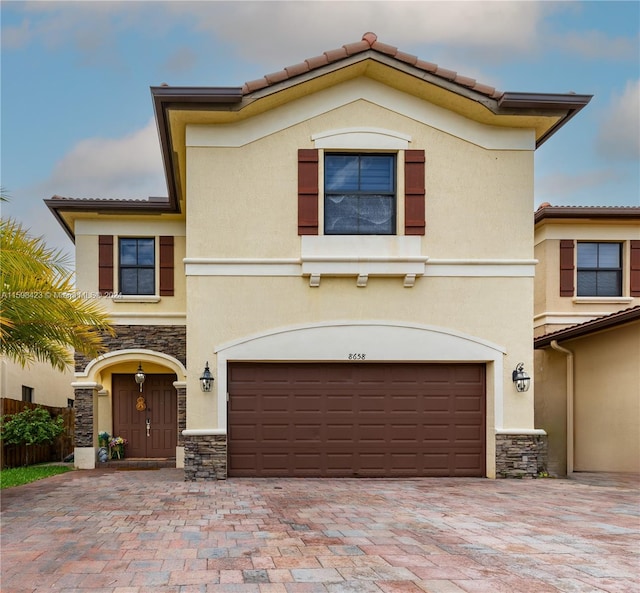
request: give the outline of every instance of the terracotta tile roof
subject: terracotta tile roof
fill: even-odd
[[[543,348],[549,346],[551,342],[555,340],[562,341],[583,336],[598,331],[633,321],[640,320],[640,306],[636,306],[609,314],[578,324],[540,336],[534,339],[534,348]]]
[[[460,75],[454,71],[442,68],[435,64],[424,61],[413,55],[400,51],[395,47],[378,41],[375,33],[367,32],[363,36],[361,41],[344,45],[342,47],[326,51],[321,55],[309,58],[301,63],[286,67],[280,71],[268,74],[261,78],[244,83],[241,94],[246,95],[256,91],[355,55],[366,52],[371,50],[394,58],[420,70],[468,88],[493,99],[499,99],[503,97],[504,93],[490,86],[479,83],[474,79]]]
[[[547,202],[540,204],[535,213],[535,221],[536,223],[546,218],[623,218],[627,219],[640,218],[640,206],[554,206]]]

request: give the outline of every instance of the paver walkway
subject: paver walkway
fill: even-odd
[[[220,482],[184,483],[182,470],[164,469],[153,471],[77,471],[2,492],[1,593],[45,592],[86,593],[235,593],[392,593],[530,592],[629,593],[640,590],[640,493],[638,477],[584,475],[575,480],[506,480],[460,479],[363,480],[236,479]]]

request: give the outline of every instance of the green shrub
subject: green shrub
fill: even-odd
[[[61,415],[54,420],[47,410],[39,406],[33,409],[26,409],[16,414],[2,416],[0,427],[0,437],[6,444],[26,445],[25,460],[25,465],[29,465],[29,446],[36,444],[52,443],[64,430],[64,421]]]

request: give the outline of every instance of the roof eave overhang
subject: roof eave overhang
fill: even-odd
[[[165,198],[151,198],[147,201],[84,199],[72,199],[55,196],[44,201],[47,206],[70,239],[75,243],[75,236],[74,231],[64,213],[82,213],[93,212],[97,214],[146,214],[153,215],[169,213],[176,213],[175,207]]]
[[[150,88],[152,96],[166,179],[169,201],[175,212],[180,212],[180,197],[178,193],[176,163],[173,157],[174,153],[168,114],[169,109],[207,109],[214,105],[220,109],[224,109],[226,105],[236,105],[242,101],[243,96],[241,87],[178,87],[160,86]]]
[[[551,127],[537,140],[536,147],[540,146],[554,134],[590,102],[592,95],[580,95],[572,93],[564,94],[534,93],[505,92],[498,102],[498,109],[497,114],[524,114],[528,111],[538,114],[543,113],[551,114],[555,113],[559,115],[559,119],[556,124]]]
[[[534,220],[536,224],[544,220],[565,219],[618,220],[640,220],[640,207],[614,207],[556,206],[546,206],[536,211]]]
[[[534,349],[541,349],[550,346],[553,341],[562,342],[592,334],[604,330],[613,328],[628,323],[640,320],[640,306],[590,321],[539,337],[534,339]]]
[[[462,84],[455,79],[450,79],[424,70],[374,50],[364,51],[293,76],[272,82],[252,90],[241,87],[173,87],[167,86],[151,87],[151,91],[163,158],[170,203],[180,212],[180,193],[176,153],[173,146],[168,111],[173,110],[210,110],[236,112],[267,97],[287,90],[309,81],[370,60],[408,75],[417,81],[433,85],[483,106],[496,116],[545,116],[556,120],[536,139],[536,147],[541,145],[590,102],[592,95],[527,93],[507,92],[489,96]]]

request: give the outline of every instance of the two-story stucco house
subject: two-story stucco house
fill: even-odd
[[[544,204],[535,212],[535,256],[538,261],[536,281],[534,310],[536,409],[536,424],[548,433],[548,467],[552,473],[562,475],[576,471],[605,471],[640,472],[640,207],[567,207]]]
[[[587,104],[591,96],[502,92],[402,52],[368,33],[360,40],[237,87],[212,88],[159,86],[151,89],[166,171],[168,199],[90,200],[54,197],[46,203],[76,242],[78,289],[101,293],[117,325],[117,337],[108,340],[109,352],[94,361],[78,357],[74,384],[77,410],[76,466],[94,467],[99,430],[127,437],[129,457],[175,457],[187,480],[244,476],[486,476],[535,475],[545,463],[546,435],[534,422],[534,385],[515,380],[518,372],[533,374],[533,304],[534,300],[533,177],[535,150]],[[145,374],[144,383],[134,381],[138,368]]]

